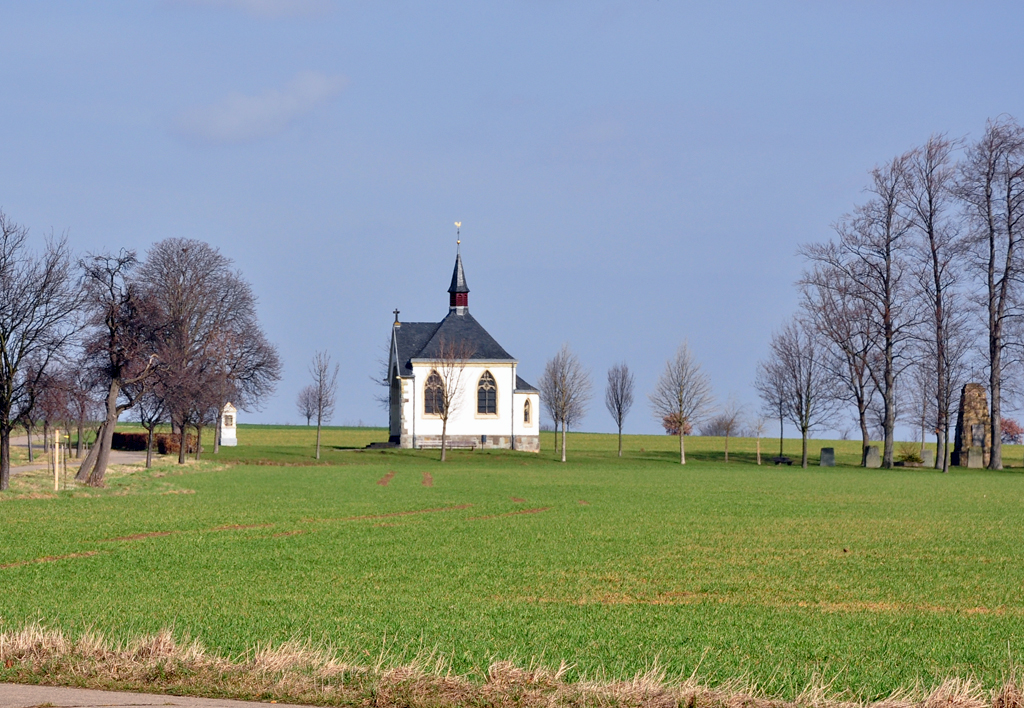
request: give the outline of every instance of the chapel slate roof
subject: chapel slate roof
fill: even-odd
[[[441,341],[452,342],[466,342],[473,352],[469,360],[514,360],[480,324],[467,312],[460,314],[451,310],[448,315],[443,319],[430,339],[415,358],[438,358]]]
[[[539,393],[539,390],[534,387],[528,383],[523,379],[517,375],[516,378],[515,392],[524,391],[535,392]]]
[[[396,342],[398,363],[400,368],[399,375],[404,376],[412,376],[412,370],[410,360],[418,355],[439,327],[440,323],[432,323],[404,322],[394,329]]]
[[[448,342],[467,342],[473,352],[469,360],[514,361],[514,357],[507,353],[481,325],[467,312],[461,315],[452,310],[440,323],[403,323],[395,329],[400,370],[400,375],[412,376],[411,360],[438,358],[441,340]]]

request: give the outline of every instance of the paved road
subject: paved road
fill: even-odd
[[[145,451],[129,451],[111,450],[109,464],[113,465],[130,464],[144,464],[146,457]],[[49,469],[47,462],[38,463],[16,466],[11,468],[11,474],[33,470]],[[11,446],[27,447],[27,436],[23,435],[16,437],[11,436]],[[33,448],[40,451],[42,444],[42,435],[33,435]],[[80,463],[71,457],[68,461],[69,472],[77,470]],[[153,457],[159,457],[155,452]]]
[[[181,708],[252,708],[268,706],[272,704],[216,699],[198,698],[110,691],[0,683],[0,708],[34,708],[43,704],[63,708],[99,708],[109,706],[175,706]]]

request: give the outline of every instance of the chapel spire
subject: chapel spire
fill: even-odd
[[[457,252],[457,255],[452,277],[451,284],[448,290],[450,297],[450,309],[454,310],[457,314],[464,314],[468,308],[468,297],[469,289],[467,285],[461,259],[461,254]]]
[[[461,238],[460,234],[461,226],[461,222],[455,222],[457,233],[457,254],[451,284],[448,290],[450,297],[450,311],[458,315],[464,315],[468,310],[468,296],[469,290],[466,282],[461,259]]]

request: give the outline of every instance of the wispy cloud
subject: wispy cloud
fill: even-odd
[[[258,17],[275,18],[293,16],[312,16],[324,14],[330,11],[332,4],[330,0],[171,0],[179,4],[231,9],[238,10],[250,15]]]
[[[177,119],[177,128],[183,134],[191,138],[212,142],[244,142],[279,134],[293,122],[336,96],[348,84],[344,76],[329,76],[314,72],[304,72],[297,75],[284,88],[268,90],[256,96],[233,92],[217,103],[206,106],[197,106],[183,112]]]

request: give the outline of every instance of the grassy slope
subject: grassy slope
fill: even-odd
[[[38,619],[74,632],[91,627],[120,638],[169,626],[222,651],[241,652],[257,644],[299,636],[376,658],[383,645],[396,662],[433,647],[450,656],[458,672],[477,670],[496,658],[554,663],[567,658],[580,672],[630,675],[658,660],[672,672],[695,670],[712,682],[745,675],[773,694],[793,694],[814,676],[837,677],[835,684],[871,697],[920,681],[974,674],[993,686],[1019,656],[1024,627],[1021,476],[1013,472],[831,469],[722,464],[713,439],[688,439],[691,465],[673,464],[674,438],[630,437],[624,461],[608,455],[614,436],[572,435],[569,464],[556,463],[552,455],[454,452],[452,462],[441,466],[433,453],[343,451],[381,436],[381,431],[329,429],[323,466],[306,467],[312,432],[299,428],[241,428],[239,448],[223,450],[221,460],[275,461],[278,465],[254,464],[113,476],[110,490],[0,502],[0,518],[8,541],[0,549],[4,628]],[[856,443],[836,443],[840,459],[856,459]],[[37,558],[92,553],[50,562],[23,563]],[[132,540],[108,540],[153,532],[174,532]],[[733,450],[752,449],[752,441],[734,441]],[[451,509],[419,514],[385,515],[427,509]]]

